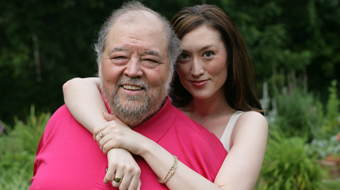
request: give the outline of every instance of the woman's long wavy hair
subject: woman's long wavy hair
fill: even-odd
[[[208,5],[207,4],[183,8],[180,12],[175,15],[171,21],[172,26],[180,39],[182,39],[185,34],[202,25],[205,25],[219,31],[221,35],[227,51],[227,60],[228,74],[227,79],[223,87],[224,89],[225,97],[228,103],[233,109],[246,111],[255,110],[253,111],[263,112],[262,108],[257,96],[257,89],[254,71],[251,59],[245,43],[241,35],[232,21],[221,9],[213,5]],[[175,74],[172,85],[172,89],[170,95],[173,105],[180,107],[184,106],[190,102],[193,96],[183,87],[177,74]]]

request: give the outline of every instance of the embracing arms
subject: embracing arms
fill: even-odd
[[[157,176],[163,179],[174,161],[173,156],[167,151],[156,143],[145,137],[135,132],[118,121],[106,122],[103,118],[101,113],[107,111],[98,90],[99,78],[81,79],[77,78],[67,82],[63,88],[64,92],[65,102],[70,111],[77,120],[93,133],[102,149],[104,153],[114,147],[122,147],[128,150],[134,154],[141,155],[148,163]],[[175,173],[166,184],[169,189],[252,189],[258,177],[262,164],[267,138],[267,124],[263,116],[255,112],[245,112],[237,121],[232,135],[231,144],[231,149],[222,166],[216,178],[214,183],[209,181],[186,166],[183,163],[179,162]],[[103,131],[108,140],[100,139],[98,135],[99,131]],[[112,178],[115,169],[109,167],[109,172]],[[121,135],[129,138],[116,138]],[[110,180],[109,176],[106,180]],[[121,139],[121,141],[116,140]]]

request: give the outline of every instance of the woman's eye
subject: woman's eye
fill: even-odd
[[[185,60],[189,58],[190,57],[186,54],[180,54],[179,59],[180,60]]]
[[[216,54],[213,53],[215,52],[209,51],[205,52],[204,51],[204,56],[209,58],[210,57]]]

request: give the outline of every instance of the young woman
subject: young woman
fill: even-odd
[[[252,63],[242,37],[229,17],[218,7],[211,5],[201,5],[185,8],[175,15],[171,22],[176,33],[181,40],[183,51],[178,60],[176,67],[176,73],[172,82],[173,87],[170,96],[174,105],[191,119],[199,123],[217,136],[228,151],[228,155],[225,159],[214,182],[210,182],[187,167],[179,161],[176,171],[166,183],[168,189],[253,189],[258,177],[262,164],[266,145],[268,129],[267,123],[263,115],[259,113],[262,109],[257,97],[255,79]],[[131,155],[126,149],[133,153],[137,153],[146,160],[157,176],[166,176],[165,168],[169,168],[174,162],[171,154],[149,139],[135,133],[118,122],[108,122],[103,119],[102,113],[107,111],[99,92],[99,78],[78,79],[69,80],[63,87],[66,105],[77,120],[93,133],[103,152],[108,154],[109,168],[104,181],[109,182],[115,176],[123,179],[119,184],[113,180],[112,184],[120,189],[134,189],[139,188],[140,184],[139,180],[140,172]],[[122,143],[118,150],[115,146],[117,135]],[[111,116],[104,114],[105,119],[109,120]]]

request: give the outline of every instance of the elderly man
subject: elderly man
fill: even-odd
[[[174,64],[180,50],[179,41],[174,34],[167,21],[157,13],[145,7],[141,3],[133,2],[127,4],[112,14],[102,27],[96,47],[102,90],[107,100],[107,104],[114,114],[135,131],[156,142],[172,154],[177,156],[180,161],[209,180],[213,181],[226,155],[226,151],[217,138],[202,127],[192,121],[171,105],[167,92],[174,68]],[[39,145],[35,162],[34,175],[30,189],[116,189],[110,184],[105,184],[103,180],[108,166],[107,157],[101,151],[89,132],[76,121],[64,105],[54,113],[47,125]],[[142,157],[135,156],[136,161],[141,169],[141,189],[167,189],[167,187],[158,182],[157,176],[152,169]],[[164,173],[176,172],[173,166],[170,171],[164,171]]]

